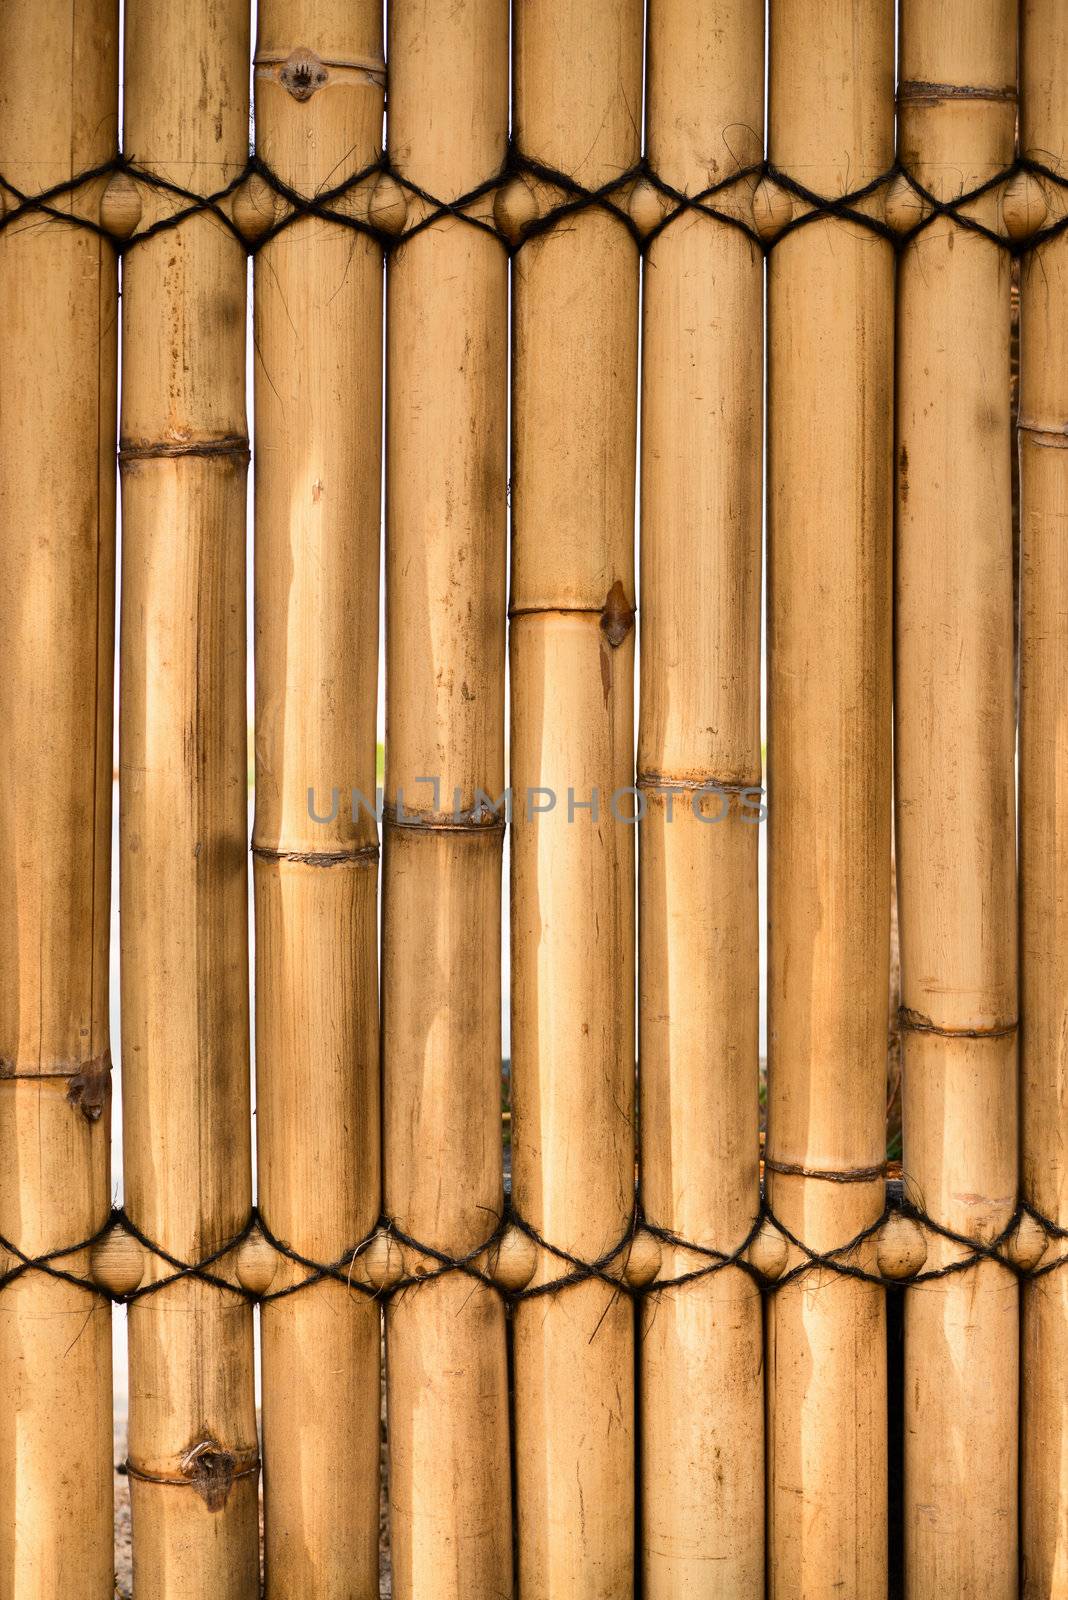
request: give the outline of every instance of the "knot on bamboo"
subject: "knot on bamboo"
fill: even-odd
[[[302,102],[306,101],[328,82],[329,75],[328,68],[315,52],[305,47],[297,47],[280,67],[279,81],[295,100]]]

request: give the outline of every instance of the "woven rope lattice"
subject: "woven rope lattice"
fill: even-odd
[[[181,1261],[151,1240],[122,1209],[113,1209],[103,1226],[86,1240],[37,1256],[29,1256],[0,1235],[0,1246],[16,1263],[0,1275],[0,1288],[26,1272],[38,1271],[122,1305],[135,1302],[183,1279],[193,1278],[252,1302],[267,1304],[329,1278],[368,1298],[385,1298],[449,1272],[458,1272],[498,1289],[509,1302],[556,1293],[595,1278],[621,1292],[636,1296],[677,1288],[732,1266],[744,1270],[765,1293],[773,1293],[806,1274],[819,1270],[886,1287],[901,1287],[903,1275],[911,1285],[963,1272],[981,1263],[995,1261],[1021,1278],[1037,1279],[1068,1264],[1068,1248],[1046,1260],[1021,1260],[1011,1243],[1027,1218],[1045,1237],[1041,1255],[1051,1243],[1068,1240],[1068,1232],[1027,1205],[1019,1207],[1002,1231],[986,1242],[947,1229],[898,1193],[890,1192],[882,1215],[846,1243],[829,1251],[815,1251],[789,1230],[764,1200],[745,1239],[729,1252],[689,1241],[648,1221],[639,1202],[621,1239],[595,1260],[584,1260],[545,1239],[506,1203],[496,1227],[479,1246],[457,1258],[409,1236],[386,1216],[367,1237],[332,1262],[318,1262],[300,1253],[275,1235],[255,1208],[239,1233],[196,1262]],[[875,1270],[856,1259],[892,1216],[905,1216],[924,1232],[961,1249],[961,1257],[941,1266],[894,1275]],[[118,1290],[67,1270],[62,1262],[101,1243],[117,1228],[172,1271],[129,1290]],[[257,1231],[276,1254],[304,1270],[305,1278],[276,1290],[255,1291],[215,1270]],[[507,1288],[485,1263],[510,1228],[561,1263],[562,1271],[553,1279],[522,1288]],[[692,1270],[639,1283],[628,1281],[624,1266],[639,1231],[665,1245],[692,1253],[703,1262]],[[431,1263],[416,1272],[399,1271],[389,1283],[374,1285],[355,1275],[362,1255],[377,1239],[385,1239]],[[749,1260],[750,1247],[770,1226],[782,1236],[784,1267],[789,1246],[801,1257],[774,1277]]]
[[[0,176],[6,204],[0,230],[45,219],[85,229],[110,241],[121,255],[199,214],[212,214],[253,255],[300,218],[312,216],[371,237],[388,253],[442,218],[456,218],[497,238],[510,253],[579,212],[596,207],[618,218],[643,252],[675,218],[687,212],[701,213],[742,232],[765,254],[793,231],[826,217],[849,221],[887,239],[899,250],[941,217],[982,236],[1014,256],[1024,255],[1068,229],[1068,179],[1039,162],[1023,157],[979,185],[949,201],[941,201],[900,163],[858,189],[832,198],[815,193],[768,162],[746,167],[700,192],[689,196],[666,182],[643,160],[605,185],[593,189],[512,149],[500,174],[448,202],[433,196],[395,170],[387,154],[334,187],[307,196],[291,188],[255,153],[242,171],[218,191],[204,195],[168,181],[123,155],[32,196]],[[1023,175],[1064,198],[1065,214],[997,232],[968,209]],[[81,191],[121,175],[131,185],[157,191],[173,201],[174,210],[140,227],[136,201],[130,212],[127,232],[73,208]],[[254,178],[263,185],[276,213],[245,231],[233,215],[235,196]],[[531,215],[511,223],[492,204],[516,181],[560,196],[543,210],[529,188]],[[789,217],[763,230],[753,219],[753,193],[761,183],[772,185],[787,202]],[[373,186],[388,178],[400,202],[396,226],[378,226],[371,215]],[[631,202],[642,185],[660,216],[653,221]],[[893,189],[898,219],[914,215],[915,221],[890,222],[882,212]],[[344,207],[362,196],[367,215]],[[99,213],[99,197],[94,193],[92,207]]]

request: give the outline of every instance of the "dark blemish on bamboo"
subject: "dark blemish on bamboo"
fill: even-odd
[[[628,601],[622,582],[617,579],[609,590],[601,616],[600,627],[605,638],[613,649],[618,648],[623,642],[634,627],[635,610]]]

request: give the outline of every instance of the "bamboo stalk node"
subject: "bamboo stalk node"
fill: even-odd
[[[535,1241],[528,1233],[515,1226],[508,1226],[486,1252],[485,1269],[488,1276],[505,1292],[515,1293],[525,1288],[533,1276],[537,1265],[538,1251]]]
[[[145,1267],[145,1251],[139,1242],[117,1222],[93,1247],[90,1254],[89,1271],[91,1279],[110,1294],[117,1297],[131,1294],[141,1283]]]
[[[126,240],[134,233],[141,219],[143,207],[139,188],[128,173],[120,171],[113,175],[104,190],[100,206],[100,223],[107,233],[120,240]]]
[[[494,198],[493,213],[495,224],[500,233],[514,246],[519,244],[528,228],[538,219],[540,212],[538,200],[530,185],[521,177],[516,176],[497,190]]]
[[[1049,1242],[1049,1235],[1039,1220],[1029,1212],[1025,1211],[1005,1242],[1004,1251],[1007,1258],[1021,1271],[1028,1272],[1036,1267],[1046,1252]]]
[[[1015,244],[1034,236],[1043,226],[1049,214],[1049,206],[1045,190],[1040,180],[1031,171],[1023,170],[1017,172],[1005,188],[1002,199],[1002,217],[1006,231]]]
[[[250,1231],[237,1250],[235,1269],[238,1282],[251,1294],[261,1296],[266,1293],[275,1276],[279,1262],[278,1253],[256,1225]]]
[[[884,1277],[895,1281],[912,1277],[922,1268],[927,1258],[927,1243],[923,1228],[912,1218],[895,1211],[888,1216],[878,1234],[876,1258],[879,1271]]]
[[[232,219],[246,245],[254,245],[269,232],[277,220],[279,212],[279,198],[273,187],[258,173],[252,173],[246,181],[238,187],[234,195],[232,205]]]
[[[752,215],[754,229],[761,240],[767,244],[775,240],[792,221],[795,207],[793,194],[770,178],[764,178],[757,184],[752,197]]]
[[[779,1278],[785,1270],[789,1254],[789,1243],[770,1217],[766,1217],[746,1251],[748,1262],[763,1280],[771,1282]]]
[[[404,229],[408,214],[408,200],[404,190],[390,173],[382,173],[373,187],[368,205],[368,219],[374,227],[391,236],[398,236]]]

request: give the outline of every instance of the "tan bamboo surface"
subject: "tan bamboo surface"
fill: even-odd
[[[760,593],[763,301],[763,253],[742,231],[700,213],[682,212],[651,242],[644,275],[641,690],[638,766],[646,813],[640,828],[639,1008],[642,1199],[648,1220],[688,1240],[728,1252],[743,1244],[758,1212],[758,811],[744,807],[737,786],[760,787]],[[759,1286],[739,1267],[645,1297],[641,1307],[641,1476],[643,1592],[655,1600],[764,1592],[764,1429],[762,1307]],[[675,188],[694,195],[762,159],[764,7],[756,0],[695,7],[684,0],[654,0],[647,23],[647,155],[654,172]],[[664,1247],[659,1274],[667,1280],[706,1265],[694,1252]],[[729,786],[722,793],[699,794],[708,783]],[[754,181],[739,184],[746,203]]]
[[[903,1173],[907,1191],[938,1224],[986,1242],[1005,1229],[1016,1201],[1016,943],[1012,542],[1009,402],[1010,262],[999,245],[951,221],[936,218],[904,251],[899,268],[898,323],[895,725],[897,848],[904,1023]],[[905,1453],[906,1586],[911,1600],[940,1595],[1006,1597],[1017,1594],[1017,1448],[1018,1292],[1009,1269],[988,1263],[913,1287],[906,1298]],[[1014,159],[1017,8],[1011,0],[957,0],[937,8],[906,0],[902,10],[899,152],[904,166],[938,199],[952,199],[984,182]],[[930,1235],[928,1271],[958,1259],[967,1249]],[[972,213],[989,227],[997,224],[998,198],[991,193]]]
[[[884,1205],[885,1099],[889,967],[893,258],[891,243],[849,220],[824,217],[782,237],[768,268],[769,763],[769,1082],[767,1191],[776,1216],[812,1250],[838,1249],[876,1222]],[[841,1593],[864,1600],[885,1594],[887,1581],[885,1306],[881,1288],[815,1268],[770,1298],[767,1318],[769,1594],[776,1598]],[[894,5],[888,0],[801,7],[776,0],[770,11],[769,159],[789,177],[827,198],[855,190],[887,170],[893,158]],[[757,215],[791,209],[772,192]]]
[[[1068,922],[1065,821],[1068,804],[1068,739],[1064,723],[1064,688],[1068,675],[1068,555],[1063,534],[1068,522],[1068,237],[1063,233],[1024,258],[1021,267],[1021,379],[1019,425],[1021,497],[1020,821],[1022,1199],[1062,1229],[1068,1227]],[[1021,1435],[1022,1572],[1024,1600],[1043,1600],[1068,1594],[1068,1472],[1066,1466],[1064,1387],[1068,1361],[1068,1279],[1063,1268],[1026,1285],[1023,1292]],[[1020,153],[1068,177],[1068,12],[1055,0],[1024,0],[1021,19]],[[1033,177],[1013,181],[1023,190],[1025,227],[1064,216],[1064,196]],[[1051,1257],[1065,1253],[1064,1239],[1047,1244]]]
[[[247,973],[247,800],[245,674],[245,260],[242,245],[217,216],[201,212],[132,250],[124,271],[121,433],[123,512],[121,659],[121,927],[126,1209],[143,1232],[179,1260],[196,1262],[243,1229],[251,1203]],[[136,1302],[130,1309],[130,1452],[135,1590],[163,1600],[211,1592],[219,1600],[248,1600],[258,1592],[257,1450],[250,1307],[236,1294],[189,1277]],[[237,0],[170,10],[145,0],[127,0],[125,45],[125,141],[127,152],[152,173],[198,193],[220,190],[247,162],[249,10]],[[144,1263],[146,1284],[172,1271],[154,1254]],[[149,193],[144,204],[180,205]]]
[[[527,241],[514,261],[513,556],[511,581],[513,1191],[518,1211],[552,1245],[588,1262],[598,1259],[622,1238],[634,1206],[634,825],[612,815],[615,791],[633,785],[634,522],[638,251],[623,222],[598,207],[571,216]],[[518,1305],[513,1319],[519,1585],[525,1600],[588,1600],[631,1593],[634,1513],[634,1312],[626,1296],[599,1278]],[[640,148],[643,7],[633,1],[521,0],[515,14],[515,131],[520,150],[592,189],[632,167]],[[561,1277],[568,1264],[542,1248],[533,1282]],[[561,199],[560,190],[537,184],[532,195],[538,209]],[[633,796],[616,796],[615,809],[624,820],[633,814]],[[555,810],[539,813],[553,789]]]
[[[255,264],[256,530],[256,820],[253,838],[256,900],[257,1148],[260,1211],[271,1233],[309,1260],[334,1263],[372,1230],[381,1204],[378,1060],[376,730],[382,381],[382,252],[373,238],[307,215],[264,243]],[[266,1594],[274,1596],[378,1597],[379,1306],[355,1288],[327,1279],[263,1306],[261,1317]],[[310,197],[374,163],[381,150],[385,74],[380,6],[327,0],[266,0],[260,5],[255,74],[257,153],[289,188]],[[304,1268],[276,1258],[268,1293],[302,1281]],[[250,185],[249,198],[270,222],[272,196]],[[367,799],[353,815],[352,788]]]
[[[29,1257],[88,1239],[105,1223],[109,1207],[110,1065],[108,1006],[114,595],[114,473],[117,277],[113,246],[84,229],[31,212],[0,233],[0,298],[5,312],[0,380],[0,718],[5,738],[0,790],[0,1233]],[[106,1300],[32,1270],[0,1290],[0,1593],[8,1600],[103,1599],[112,1594],[111,1317]],[[0,174],[26,195],[38,194],[110,159],[117,149],[118,21],[114,0],[80,6],[14,0],[3,11],[5,71],[0,80]],[[55,210],[98,220],[105,180],[98,179],[56,199]],[[88,1274],[88,1250],[58,1263],[76,1277]],[[18,1259],[1,1250],[0,1272],[14,1269]]]
[[[503,736],[506,581],[507,251],[501,241],[459,217],[443,217],[402,245],[390,258],[387,294],[387,710],[383,949],[383,1110],[386,1211],[404,1234],[451,1258],[468,1256],[492,1233],[502,1212],[500,967],[502,820],[492,808],[504,787]],[[400,1292],[387,1310],[390,1538],[394,1593],[400,1600],[448,1600],[513,1593],[505,1312],[498,1290],[454,1270]],[[390,9],[389,157],[398,173],[438,199],[452,201],[494,176],[505,162],[508,126],[508,5],[502,0],[439,8],[399,0]],[[436,1258],[407,1250],[408,1273],[435,1273]],[[407,221],[424,213],[413,198]],[[489,197],[474,212],[489,217]]]

